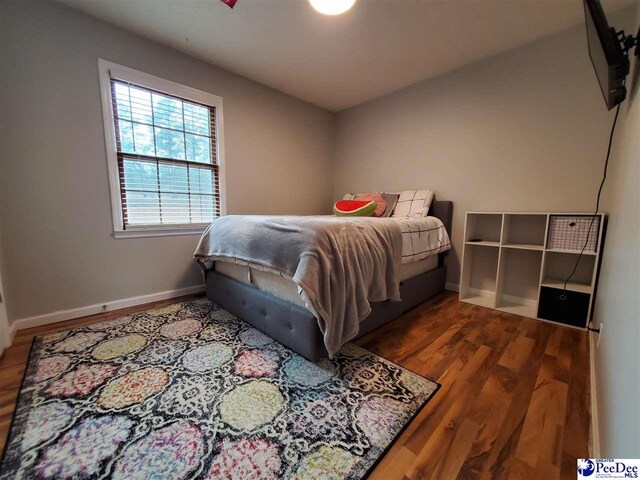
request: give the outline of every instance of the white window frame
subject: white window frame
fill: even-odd
[[[132,69],[100,58],[98,62],[105,140],[106,155],[109,179],[114,238],[126,238],[179,235],[196,235],[202,233],[208,224],[151,225],[145,226],[129,226],[125,229],[123,216],[117,155],[116,138],[112,101],[111,82],[112,78],[139,85],[153,90],[216,108],[216,124],[211,127],[215,129],[216,137],[216,159],[218,163],[218,182],[220,194],[220,215],[226,215],[226,187],[225,176],[224,143],[223,99],[218,96]]]

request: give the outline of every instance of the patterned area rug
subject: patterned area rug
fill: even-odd
[[[312,364],[206,299],[198,299],[35,339],[0,471],[1,478],[81,478],[148,479],[217,478],[246,480],[280,478],[356,479],[366,475],[407,423],[434,394],[438,385],[349,343],[335,359]]]

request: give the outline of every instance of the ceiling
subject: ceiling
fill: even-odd
[[[233,10],[218,0],[56,0],[83,12],[331,111],[338,111],[364,102],[411,84],[524,44],[583,22],[582,0],[358,0],[353,9],[338,17],[328,17],[315,12],[306,0],[239,0]],[[605,10],[612,11],[631,4],[633,0],[604,0]]]

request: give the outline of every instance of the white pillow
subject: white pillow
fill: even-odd
[[[427,216],[434,196],[434,192],[430,190],[410,190],[406,191],[402,191],[399,198],[394,211],[391,217],[423,217]]]

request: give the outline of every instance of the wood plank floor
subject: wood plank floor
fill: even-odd
[[[447,293],[438,300],[424,304],[403,317],[370,334],[358,342],[362,346],[415,372],[439,382],[443,386],[396,442],[373,473],[371,479],[469,479],[518,478],[535,479],[576,478],[576,458],[588,458],[590,415],[588,338],[585,332],[554,325],[460,302],[455,294]]]
[[[360,345],[415,372],[439,382],[443,386],[396,441],[371,475],[370,479],[492,479],[513,478],[539,479],[576,478],[576,458],[588,458],[590,416],[588,339],[586,333],[459,302],[456,294],[448,292],[436,299],[426,303],[393,322],[358,341]],[[4,444],[33,337],[128,314],[156,306],[174,303],[182,298],[107,313],[18,332],[13,345],[0,358],[0,449]]]

